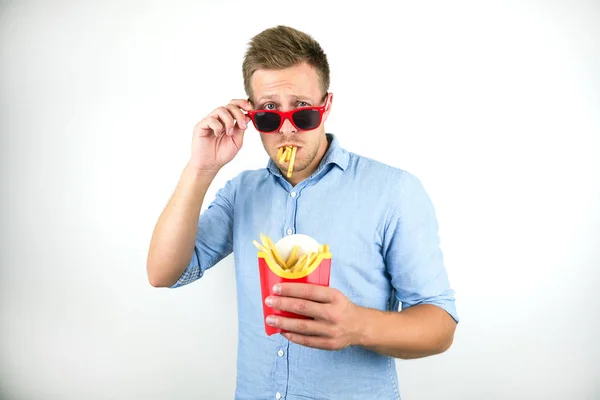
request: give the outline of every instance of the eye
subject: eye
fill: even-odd
[[[263,104],[262,109],[270,110],[274,110],[275,109],[275,105],[272,103],[268,103],[264,105]]]
[[[297,107],[308,107],[309,105],[308,103],[301,101],[297,103]]]

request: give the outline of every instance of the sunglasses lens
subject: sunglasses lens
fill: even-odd
[[[314,129],[318,127],[320,123],[320,112],[317,110],[302,110],[293,114],[293,118],[294,122],[300,129],[305,130],[310,130]]]
[[[254,117],[256,125],[259,131],[266,132],[272,132],[278,129],[280,124],[281,120],[280,116],[274,113],[264,112],[257,112]]]

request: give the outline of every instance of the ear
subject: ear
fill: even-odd
[[[323,116],[323,121],[324,123],[327,119],[331,110],[333,99],[333,93],[329,92],[328,91],[325,105],[326,105],[325,112]]]

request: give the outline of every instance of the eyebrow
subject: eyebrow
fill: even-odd
[[[260,103],[264,102],[266,100],[270,100],[276,102],[278,102],[279,97],[280,96],[272,94],[274,95],[269,95],[263,96],[256,101],[257,104]],[[313,101],[310,97],[306,96],[298,95],[290,95],[289,98],[290,100],[294,101],[303,100],[301,101],[313,102]]]

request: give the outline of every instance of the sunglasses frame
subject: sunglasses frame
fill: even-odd
[[[293,126],[300,131],[304,131],[307,129],[302,129],[296,125],[293,119],[294,114],[300,111],[319,111],[319,124],[310,130],[316,129],[322,124],[323,116],[326,111],[329,101],[329,93],[325,94],[326,100],[325,104],[321,106],[311,106],[294,109],[289,111],[269,110],[264,109],[247,111],[247,114],[251,119],[256,130],[265,134],[274,134],[280,131],[280,130],[287,118]],[[255,119],[255,115],[259,113],[270,113],[279,115],[280,119],[279,127],[271,131],[263,131],[258,128]]]

